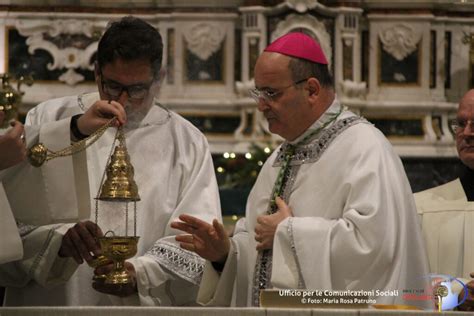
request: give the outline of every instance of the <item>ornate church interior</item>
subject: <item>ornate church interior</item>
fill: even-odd
[[[459,101],[468,90],[474,87],[474,1],[466,0],[146,0],[0,0],[0,73],[1,77],[0,106],[14,93],[17,119],[24,121],[28,111],[45,100],[97,91],[94,70],[98,42],[110,21],[129,15],[139,17],[157,28],[163,39],[163,75],[156,103],[183,116],[204,134],[210,146],[218,184],[224,222],[229,229],[245,214],[246,200],[264,162],[283,141],[281,137],[270,132],[266,120],[248,91],[254,87],[254,66],[259,55],[270,42],[287,33],[296,31],[305,33],[318,41],[328,60],[337,96],[342,105],[368,120],[386,136],[401,159],[414,193],[454,180],[462,167],[456,150],[455,135],[450,123],[455,119]],[[131,311],[117,309],[113,315],[125,315]],[[221,309],[209,314],[222,314]],[[0,287],[0,301],[3,294]]]
[[[302,31],[318,40],[329,61],[334,78],[337,95],[342,104],[366,118],[384,133],[402,159],[414,192],[447,182],[459,167],[453,135],[448,123],[454,118],[458,100],[474,83],[474,4],[470,1],[409,1],[361,0],[357,1],[263,0],[190,1],[72,0],[64,1],[2,0],[0,4],[1,23],[0,28],[0,73],[4,73],[3,86],[19,87],[24,94],[18,105],[19,117],[24,118],[28,110],[48,99],[95,91],[93,66],[98,39],[109,21],[127,15],[134,15],[144,19],[156,27],[163,36],[164,48],[163,65],[167,72],[162,81],[158,102],[189,120],[205,134],[210,145],[218,178],[224,215],[243,215],[247,195],[264,160],[282,140],[279,136],[269,133],[265,120],[247,91],[253,87],[253,67],[257,57],[266,45],[279,36],[295,30]]]

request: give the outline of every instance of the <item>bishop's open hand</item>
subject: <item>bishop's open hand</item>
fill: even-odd
[[[72,257],[78,264],[82,264],[84,260],[89,261],[93,259],[93,255],[97,257],[101,255],[101,247],[98,238],[103,236],[102,230],[94,223],[90,221],[83,221],[77,223],[67,231],[63,237],[61,247],[57,254],[61,257]]]
[[[280,197],[276,197],[276,203],[279,210],[273,214],[269,215],[262,215],[257,217],[257,223],[255,227],[255,240],[257,241],[257,245],[256,249],[258,250],[273,249],[273,244],[274,238],[276,231],[278,225],[285,219],[292,216],[291,208]]]
[[[189,233],[185,234],[177,235],[175,239],[180,242],[182,248],[196,253],[203,258],[213,262],[223,263],[226,261],[230,247],[230,240],[225,231],[224,226],[215,219],[212,224],[212,225],[193,216],[183,214],[178,217],[183,222],[172,222],[170,227]]]

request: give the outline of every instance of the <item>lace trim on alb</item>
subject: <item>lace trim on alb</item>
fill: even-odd
[[[157,243],[144,255],[151,257],[164,267],[184,279],[196,285],[200,283],[202,276],[205,260],[192,252],[185,250],[174,244],[162,241]]]

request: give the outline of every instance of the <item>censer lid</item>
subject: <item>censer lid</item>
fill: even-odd
[[[115,148],[108,165],[106,168],[106,179],[102,185],[98,199],[105,201],[139,201],[140,197],[138,193],[138,188],[134,178],[134,169],[131,163],[125,143],[123,133],[120,128],[118,135],[119,143]]]

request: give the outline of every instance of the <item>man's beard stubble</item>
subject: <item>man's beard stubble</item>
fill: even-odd
[[[127,122],[124,126],[126,130],[138,128],[150,109],[152,105],[151,102],[145,102],[148,100],[144,100],[142,104],[138,106],[133,106],[128,100],[124,106],[127,118]]]

